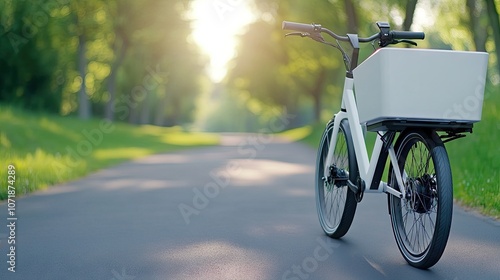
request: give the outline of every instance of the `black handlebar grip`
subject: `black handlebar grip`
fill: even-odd
[[[392,39],[405,39],[412,40],[418,39],[423,40],[425,37],[425,33],[423,32],[402,31],[391,31]]]
[[[309,33],[313,33],[314,32],[316,27],[312,24],[306,24],[293,22],[283,21],[282,25],[282,29],[285,30],[291,30],[301,32]]]

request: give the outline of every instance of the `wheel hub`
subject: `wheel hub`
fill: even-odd
[[[435,196],[436,188],[436,184],[434,178],[427,174],[426,174],[419,178],[409,179],[407,182],[407,198],[410,203],[410,206],[412,210],[418,213],[426,213],[431,210],[432,205],[432,201]]]
[[[329,167],[329,172],[330,170],[328,177],[323,177],[322,179],[324,182],[328,190],[330,190],[334,187],[340,188],[343,187],[347,186],[348,177],[347,173],[344,169],[338,168],[334,165],[333,165]]]

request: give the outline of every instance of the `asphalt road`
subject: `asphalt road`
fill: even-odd
[[[227,135],[221,146],[194,149],[187,151],[152,156],[98,172],[86,178],[18,199],[16,204],[17,218],[15,232],[15,273],[8,271],[9,247],[7,241],[10,234],[7,218],[7,204],[0,204],[0,279],[253,279],[500,279],[500,223],[465,211],[456,206],[451,233],[447,248],[440,262],[429,270],[418,270],[407,265],[397,248],[393,237],[386,205],[386,195],[368,193],[359,206],[351,229],[342,240],[332,240],[324,236],[317,220],[313,184],[315,150],[300,144],[292,143],[262,135]]]

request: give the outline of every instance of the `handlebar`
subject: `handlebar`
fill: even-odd
[[[317,33],[323,32],[328,34],[334,38],[341,41],[349,41],[349,37],[345,36],[340,36],[328,29],[324,28],[318,24],[308,24],[292,22],[287,21],[283,21],[282,26],[282,30],[289,30],[308,33],[319,32]],[[370,42],[378,38],[379,34],[378,33],[366,38],[359,38],[359,42]]]
[[[318,25],[312,24],[297,23],[295,22],[283,21],[282,24],[282,29],[285,30],[291,30],[301,32],[311,33],[316,31],[321,31],[321,30],[317,30],[317,25],[321,29],[321,26]]]
[[[424,32],[402,31],[389,31],[389,25],[384,23],[377,23],[381,31],[369,37],[363,38],[358,38],[359,43],[364,43],[371,42],[377,39],[385,41],[382,45],[383,46],[393,43],[397,40],[411,40],[424,39],[425,37]],[[325,28],[318,24],[308,24],[285,21],[283,21],[282,26],[282,30],[289,30],[306,33],[319,33],[323,32],[328,34],[334,38],[341,41],[348,41],[350,40],[348,36],[342,36],[338,35],[330,30]]]
[[[423,32],[404,31],[403,31],[390,31],[391,34],[393,39],[406,39],[410,40],[417,39],[421,40],[425,39],[425,33]]]
[[[338,49],[342,53],[347,72],[347,77],[353,78],[353,70],[357,67],[359,55],[359,43],[367,43],[378,39],[379,46],[383,48],[391,44],[406,43],[417,45],[413,40],[416,39],[424,39],[426,35],[422,32],[402,31],[394,31],[390,30],[390,25],[386,22],[376,22],[380,32],[376,33],[369,37],[361,38],[356,34],[347,34],[347,36],[341,36],[326,28],[324,28],[319,24],[308,24],[285,21],[282,24],[282,29],[295,31],[297,31],[286,35],[298,35],[302,37],[308,37],[321,43],[329,45]],[[338,41],[346,41],[350,43],[353,48],[352,56],[349,57]],[[325,41],[321,34],[322,33],[326,33],[337,40],[336,44]]]

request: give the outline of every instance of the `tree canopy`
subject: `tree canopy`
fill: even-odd
[[[64,115],[75,114],[85,119],[93,116],[136,123],[173,124],[191,120],[194,107],[189,99],[199,94],[198,80],[203,70],[203,59],[197,47],[188,37],[191,31],[191,23],[187,16],[190,1],[182,0],[169,1],[155,0],[136,1],[128,0],[91,0],[87,1],[65,0],[47,0],[19,1],[5,0],[0,2],[1,21],[0,26],[0,66],[2,70],[0,77],[0,102],[14,104],[28,109],[47,111]]]
[[[33,110],[50,112],[63,115],[74,115],[84,119],[95,117],[138,124],[173,125],[192,123],[200,111],[211,104],[199,100],[210,100],[210,94],[220,101],[204,118],[222,124],[228,122],[216,121],[226,118],[241,122],[240,130],[253,129],[267,118],[285,111],[299,116],[289,126],[297,125],[326,118],[324,104],[338,102],[344,69],[342,58],[335,50],[307,39],[286,38],[280,24],[284,20],[321,24],[341,34],[350,32],[365,35],[376,32],[375,21],[388,21],[394,29],[426,31],[426,40],[418,43],[422,47],[486,51],[490,53],[489,81],[494,84],[500,83],[500,31],[499,14],[500,0],[442,0],[438,1],[422,0],[399,1],[395,0],[367,1],[341,0],[251,0],[257,19],[248,26],[240,37],[236,55],[229,65],[227,76],[223,82],[211,87],[205,71],[208,61],[192,38],[193,24],[188,15],[194,0],[108,0],[39,0],[25,1],[1,0],[0,8],[0,102]],[[234,9],[239,1],[213,1],[213,9]],[[362,57],[367,57],[374,49],[369,44],[362,51]]]
[[[499,83],[498,53],[500,43],[495,43],[500,34],[496,29],[498,25],[498,1],[464,0],[459,3],[450,0],[432,1],[417,0],[405,1],[386,0],[382,1],[324,0],[299,1],[267,0],[255,0],[255,6],[261,16],[240,39],[239,56],[234,59],[227,81],[228,85],[236,95],[249,95],[253,99],[264,104],[280,107],[284,106],[297,113],[303,105],[309,108],[309,119],[320,121],[323,110],[322,104],[330,104],[339,98],[341,89],[337,86],[342,82],[335,77],[342,78],[345,70],[341,56],[332,48],[318,44],[311,40],[298,38],[284,38],[285,31],[281,30],[281,22],[285,20],[308,23],[319,23],[339,34],[358,33],[362,36],[377,32],[375,21],[388,21],[395,30],[417,30],[426,32],[426,40],[418,43],[420,47],[478,51],[489,51],[491,62],[490,81]],[[366,57],[375,49],[369,45],[362,48],[362,56]]]

